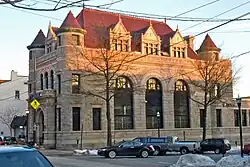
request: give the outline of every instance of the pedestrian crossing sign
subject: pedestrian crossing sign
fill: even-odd
[[[33,108],[34,109],[36,110],[40,105],[40,104],[35,98],[30,104]]]

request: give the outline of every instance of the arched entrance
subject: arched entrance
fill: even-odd
[[[40,108],[37,112],[38,116],[38,119],[37,126],[38,124],[37,129],[37,133],[38,137],[37,135],[37,140],[39,145],[43,145],[44,139],[44,132],[43,134],[44,130],[44,114],[42,110]]]

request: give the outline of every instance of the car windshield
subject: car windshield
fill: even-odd
[[[6,167],[53,167],[44,156],[39,153],[38,151],[33,151],[35,152],[20,152],[2,153],[0,154],[0,158],[1,166]]]

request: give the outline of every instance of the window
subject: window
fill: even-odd
[[[74,45],[80,45],[80,36],[78,35],[73,34],[72,36],[73,44]]]
[[[45,87],[47,90],[49,86],[48,73],[49,72],[45,72]]]
[[[30,51],[29,52],[29,60],[32,60],[32,53],[34,52]]]
[[[127,52],[129,47],[129,41],[127,40],[119,40],[115,39],[114,41],[113,39],[114,50]]]
[[[93,119],[92,117],[93,123],[93,130],[101,130],[101,108],[94,108],[92,109],[93,113]]]
[[[53,52],[52,51],[52,43],[48,44],[47,45],[47,53]]]
[[[59,75],[61,74],[57,75],[58,85],[58,94],[61,94],[61,75]]]
[[[43,74],[40,74],[40,85],[42,91],[43,89]]]
[[[185,48],[175,47],[173,47],[173,57],[184,58],[185,58]]]
[[[57,108],[57,113],[58,111],[57,115],[58,113],[58,131],[61,131],[61,108]]]
[[[239,117],[240,115],[238,114],[240,114],[239,110],[234,110],[234,117],[235,127],[238,127],[240,125],[240,121]],[[242,110],[242,126],[247,126],[247,114],[246,110]]]
[[[72,119],[73,127],[73,131],[80,131],[80,107],[73,107],[72,110]]]
[[[247,126],[247,111],[246,110],[242,110],[242,126]]]
[[[58,46],[61,46],[62,45],[61,36],[58,36]]]
[[[234,123],[235,127],[238,127],[239,125],[239,114],[238,110],[234,110]]]
[[[200,109],[200,127],[203,127],[204,121],[204,111],[205,113],[204,109]]]
[[[146,91],[145,95],[146,103],[146,128],[149,129],[157,129],[158,127],[163,128],[163,110],[162,105],[163,107],[162,98],[162,93],[161,84],[159,80],[155,78],[151,78],[147,80],[146,85]],[[158,119],[157,115],[157,111],[158,112],[160,113],[160,117]]]
[[[150,138],[149,142],[150,140],[150,143],[165,143],[165,139],[163,138]]]
[[[20,92],[21,91],[17,90],[15,92],[15,99],[20,99]]]
[[[177,80],[175,84],[174,99],[174,112],[175,124],[175,128],[190,128],[190,105],[189,92],[186,82],[182,80]]]
[[[54,89],[54,71],[52,69],[50,73],[51,85],[51,89]]]
[[[28,84],[28,93],[31,93],[32,89],[32,85],[30,84]]]
[[[145,53],[143,54],[150,55],[157,55],[158,53],[158,46],[160,45],[156,44],[148,43],[144,43],[144,51]]]
[[[216,117],[217,127],[222,127],[222,116],[221,109],[216,109]]]
[[[72,93],[75,94],[80,93],[80,75],[78,74],[72,74]]]

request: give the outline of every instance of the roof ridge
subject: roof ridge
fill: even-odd
[[[121,17],[128,17],[132,19],[139,20],[143,20],[151,22],[150,21],[153,23],[159,23],[164,24],[168,26],[168,24],[164,23],[166,22],[154,20],[145,18],[146,17],[131,15],[132,14],[127,14],[116,12],[114,12],[102,10],[91,8],[84,8],[83,10],[87,9],[88,10],[92,11],[103,12],[107,14],[115,15],[119,15],[119,13]],[[80,11],[79,15],[81,13]]]

